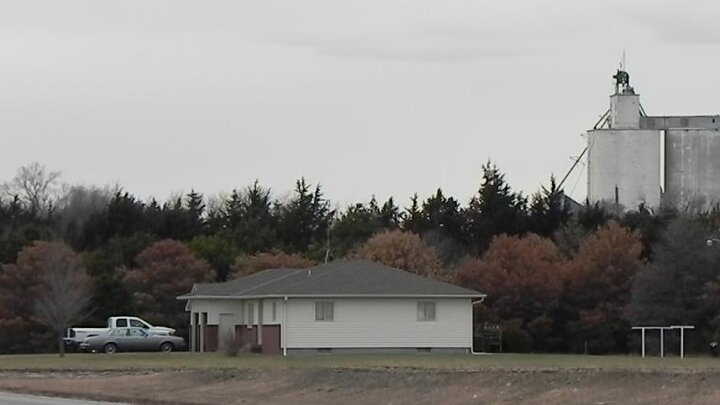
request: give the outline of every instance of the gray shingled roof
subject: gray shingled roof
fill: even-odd
[[[307,269],[268,269],[246,277],[223,283],[196,284],[191,292],[178,298],[187,299],[206,297],[230,298],[235,297],[288,296],[439,296],[482,297],[481,293],[421,276],[408,272],[368,261],[337,261]]]

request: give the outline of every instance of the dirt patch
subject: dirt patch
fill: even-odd
[[[720,404],[720,371],[656,370],[531,369],[447,370],[393,368],[386,369],[319,368],[315,369],[223,369],[172,371],[104,371],[0,372],[0,390],[49,394],[63,396],[126,401],[134,403],[191,405],[200,404],[363,404],[572,404]]]

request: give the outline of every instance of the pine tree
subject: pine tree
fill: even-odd
[[[192,238],[199,236],[205,233],[206,229],[205,214],[205,210],[206,206],[204,202],[204,198],[202,194],[197,192],[193,189],[186,196],[186,206],[187,212],[189,237]]]
[[[550,236],[558,229],[567,222],[570,217],[569,210],[564,203],[564,192],[558,188],[554,177],[551,176],[549,189],[543,186],[540,192],[535,194],[529,209],[530,213],[530,225],[533,232],[545,236]]]
[[[380,210],[373,198],[368,205],[360,203],[350,206],[345,210],[333,224],[330,232],[331,248],[334,257],[341,257],[360,245],[376,233],[381,229],[380,216]]]
[[[232,230],[237,229],[242,220],[243,214],[243,206],[242,195],[240,191],[234,188],[230,197],[225,202],[223,212],[224,222],[223,228],[227,230]]]
[[[247,188],[241,199],[240,208],[240,222],[236,229],[236,238],[247,255],[270,250],[277,242],[276,219],[273,214],[272,209],[273,202],[271,198],[270,190],[262,187],[256,179],[253,185]]]
[[[481,186],[476,196],[472,198],[468,208],[465,213],[476,254],[482,253],[495,235],[504,234],[514,235],[523,233],[526,229],[526,199],[519,193],[512,192],[503,175],[495,165],[489,162],[483,166],[483,178]]]
[[[411,198],[411,206],[405,209],[402,218],[402,226],[401,226],[404,231],[410,232],[418,234],[422,233],[423,229],[423,219],[421,210],[419,205],[417,192]]]
[[[279,226],[280,238],[286,250],[291,253],[298,252],[306,252],[314,242],[324,245],[327,231],[334,213],[328,201],[324,199],[320,185],[317,185],[312,192],[311,187],[304,179],[297,180],[294,194],[288,202],[279,207]]]
[[[383,204],[380,210],[379,219],[381,227],[388,229],[395,229],[400,226],[401,216],[399,207],[395,205],[393,197],[389,197],[387,201]]]
[[[422,208],[423,229],[425,232],[430,231],[437,233],[442,237],[451,239],[460,243],[463,239],[464,220],[461,212],[459,203],[452,197],[446,198],[439,187],[437,192],[423,203]]]

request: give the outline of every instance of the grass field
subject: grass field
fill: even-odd
[[[236,357],[226,357],[216,353],[201,354],[197,353],[120,353],[112,355],[100,354],[69,354],[64,358],[54,355],[0,355],[0,370],[140,370],[145,369],[166,370],[217,368],[259,369],[288,368],[374,368],[469,369],[474,370],[487,368],[552,369],[666,369],[720,369],[720,359],[705,357],[690,357],[683,359],[677,357],[657,358],[641,358],[637,356],[597,356],[542,354],[445,355],[432,354],[404,355],[326,355],[284,357],[274,356],[247,355]]]

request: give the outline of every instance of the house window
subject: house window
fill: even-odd
[[[334,321],[334,302],[320,301],[315,303],[315,321]]]
[[[427,322],[436,320],[436,311],[435,302],[418,302],[418,321],[422,321]]]
[[[274,300],[272,303],[272,321],[276,321],[276,312],[277,308],[277,304]]]

